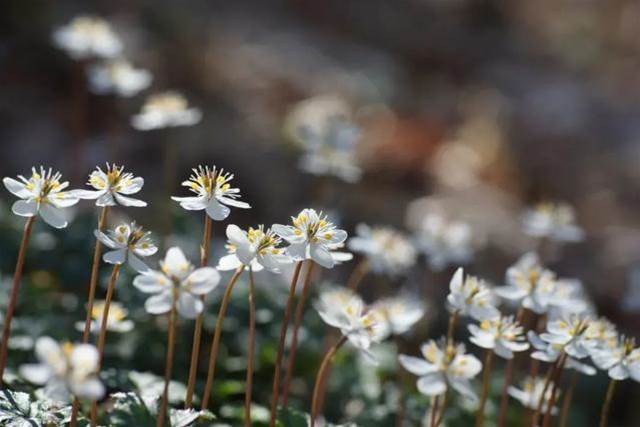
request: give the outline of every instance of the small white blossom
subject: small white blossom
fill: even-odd
[[[573,208],[569,205],[565,203],[547,203],[539,204],[533,208],[526,211],[523,217],[523,225],[525,233],[534,237],[545,238],[561,242],[576,242],[584,239],[584,231],[576,223],[575,213]]]
[[[155,294],[148,298],[145,304],[146,311],[152,314],[163,314],[170,311],[175,297],[177,300],[177,312],[184,317],[192,319],[197,317],[203,310],[203,303],[199,297],[212,291],[219,284],[220,276],[216,269],[209,267],[194,269],[193,265],[186,259],[182,251],[177,247],[172,247],[167,251],[164,260],[160,262],[161,271],[149,270],[137,276],[134,280],[133,285],[144,293]]]
[[[470,316],[475,319],[480,321],[493,318],[499,316],[499,312],[495,305],[495,299],[489,286],[481,279],[469,275],[465,278],[464,273],[462,268],[458,268],[454,274],[450,282],[450,292],[447,297],[450,311],[466,316]]]
[[[90,66],[88,72],[88,78],[91,90],[97,94],[114,94],[123,97],[131,97],[150,86],[152,79],[152,75],[148,70],[134,68],[131,63],[123,59],[117,59]]]
[[[418,249],[425,253],[431,268],[438,271],[444,269],[447,265],[454,264],[464,264],[470,261],[473,255],[472,231],[470,226],[466,223],[454,221],[447,221],[443,216],[433,213],[425,216],[420,225],[416,233],[416,240]]]
[[[410,330],[412,326],[418,322],[425,315],[425,310],[423,305],[419,299],[406,296],[396,296],[398,297],[387,298],[379,300],[372,306],[372,310],[379,312],[384,320],[383,324],[384,328],[382,334],[385,338],[391,335],[400,335]]]
[[[527,334],[528,339],[535,351],[531,353],[531,358],[548,363],[555,363],[559,358],[562,353],[564,347],[560,344],[554,344],[543,341],[534,331],[529,331]],[[579,372],[583,374],[591,376],[596,374],[596,370],[591,366],[581,362],[572,357],[567,357],[564,367],[566,369],[571,369]]]
[[[193,169],[193,173],[188,180],[183,182],[182,185],[188,188],[197,195],[194,197],[172,197],[172,200],[179,202],[182,208],[189,210],[206,210],[207,214],[214,220],[219,221],[226,219],[230,213],[230,206],[245,209],[252,207],[247,203],[237,200],[240,196],[240,189],[231,187],[230,181],[234,178],[233,174],[225,173],[223,169],[212,168],[199,166]]]
[[[137,272],[142,272],[148,270],[148,266],[139,257],[147,257],[156,253],[158,249],[150,238],[150,232],[146,232],[134,222],[130,224],[121,224],[112,230],[108,230],[106,234],[98,230],[94,231],[96,238],[113,251],[106,252],[103,256],[103,260],[108,263],[113,264],[122,264],[126,262]]]
[[[254,271],[259,271],[265,268],[269,271],[279,273],[281,266],[292,262],[285,249],[280,247],[281,239],[270,229],[265,230],[262,224],[257,229],[249,228],[248,232],[243,231],[237,226],[232,224],[227,226],[226,233],[228,240],[227,247],[229,254],[220,259],[217,269],[221,271],[234,270],[242,266],[249,267]]]
[[[370,227],[364,224],[359,224],[356,228],[357,235],[348,239],[348,248],[355,252],[363,254],[366,258],[370,269],[376,273],[387,273],[393,276],[404,273],[408,270],[415,264],[417,253],[411,242],[401,233],[389,227]]]
[[[470,341],[480,347],[487,349],[491,349],[499,356],[506,359],[512,359],[514,352],[520,352],[528,349],[529,345],[526,341],[523,327],[515,320],[513,316],[503,316],[488,320],[483,320],[479,326],[474,324],[469,325],[468,328],[471,334]]]
[[[107,331],[119,333],[125,333],[131,331],[134,326],[134,322],[126,318],[128,311],[120,303],[113,301],[110,305],[107,320]],[[90,326],[90,330],[92,333],[99,334],[105,310],[105,301],[97,300],[93,305],[91,314],[92,320]],[[77,322],[75,326],[78,331],[83,331],[85,323],[83,322]]]
[[[572,315],[589,314],[595,312],[595,309],[584,289],[582,282],[578,279],[566,278],[557,278],[555,284],[555,290],[550,302],[548,314],[550,318],[555,318]]]
[[[21,175],[18,176],[19,181],[5,176],[2,182],[9,191],[20,199],[13,204],[12,209],[14,214],[25,217],[32,217],[38,215],[48,224],[55,228],[64,228],[69,224],[61,210],[77,204],[79,200],[74,191],[62,191],[68,187],[69,182],[60,182],[61,176],[59,172],[53,173],[51,168],[47,170],[41,167],[39,171],[32,167],[32,174],[28,179]]]
[[[74,194],[83,199],[96,200],[96,206],[114,206],[118,204],[129,207],[145,207],[148,203],[128,196],[138,193],[142,188],[144,184],[144,179],[140,177],[134,177],[134,175],[128,172],[124,172],[124,167],[107,163],[105,172],[99,166],[90,174],[87,184],[96,190],[75,190]]]
[[[131,122],[132,126],[138,130],[145,131],[162,128],[172,127],[189,126],[197,124],[201,119],[202,115],[201,111],[196,108],[190,107],[185,97],[179,93],[170,91],[149,96],[144,104],[140,113],[132,117]]]
[[[584,334],[584,339],[590,349],[609,348],[607,347],[615,346],[619,338],[616,326],[610,321],[603,317],[595,319],[591,319]]]
[[[640,382],[640,348],[635,348],[635,341],[632,339],[621,338],[609,346],[592,350],[591,357],[595,365],[600,369],[607,371],[609,377],[615,380],[624,380],[631,377],[634,381]]]
[[[435,340],[431,340],[421,346],[421,351],[423,358],[419,358],[405,355],[399,355],[399,362],[406,369],[419,377],[417,384],[418,391],[428,396],[436,396],[444,393],[450,387],[473,402],[477,401],[477,397],[470,384],[470,379],[474,378],[482,369],[482,364],[475,356],[465,353],[465,347],[462,343],[455,346],[451,344],[447,345],[443,339],[438,344]]]
[[[574,315],[563,318],[548,321],[547,325],[546,332],[540,334],[540,338],[547,343],[560,345],[563,351],[572,357],[579,359],[586,358],[589,354],[589,349],[594,347],[594,343],[586,334],[590,322],[590,318]]]
[[[77,60],[86,59],[93,57],[106,58],[112,58],[118,56],[121,52],[123,48],[122,43],[107,21],[99,17],[86,15],[82,15],[74,18],[70,23],[55,30],[53,34],[53,41],[56,46],[66,51],[72,58]]]
[[[545,381],[543,378],[526,378],[522,384],[522,390],[512,385],[508,389],[509,395],[516,399],[525,407],[531,409],[536,410],[538,406],[544,389]],[[542,412],[545,413],[552,398],[554,383],[550,382],[545,393],[544,400],[542,408]],[[552,405],[552,414],[557,414],[557,407]],[[553,402],[554,405],[559,397],[559,393],[556,393],[556,401]]]
[[[42,337],[37,340],[35,347],[35,352],[40,364],[28,364],[20,366],[20,374],[31,383],[45,386],[43,392],[45,397],[57,402],[66,403],[71,401],[72,396],[89,400],[97,400],[103,397],[105,389],[98,377],[98,371],[99,357],[97,349],[91,344],[76,344],[66,343],[61,346],[50,337]]]

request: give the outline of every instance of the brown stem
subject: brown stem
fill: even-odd
[[[298,279],[302,265],[302,261],[298,261],[296,264],[293,276],[291,282],[280,332],[279,342],[275,361],[273,383],[272,392],[271,409],[269,427],[275,427],[277,412],[277,407],[279,396],[281,366],[289,320],[294,298]]]
[[[430,421],[429,426],[432,427],[436,427],[436,424],[439,407],[439,399],[440,395],[436,395],[433,399],[431,408]],[[444,412],[444,408],[442,408],[442,412]]]
[[[252,269],[250,267],[249,272],[249,336],[247,360],[246,382],[245,393],[245,427],[251,427],[251,403],[252,395],[253,373],[253,365],[255,349],[255,312],[254,289],[254,282]]]
[[[553,385],[550,402],[547,406],[545,415],[543,419],[543,427],[548,427],[550,424],[553,406],[557,398],[557,394],[559,390],[559,386],[562,375],[564,369],[564,365],[566,361],[566,357],[559,361],[558,365],[557,365],[555,374],[553,376]]]
[[[538,400],[536,408],[532,416],[531,421],[531,427],[537,427],[539,418],[544,404],[548,388],[555,373],[557,367],[560,363],[566,357],[566,354],[563,352],[557,362],[549,367],[545,376],[543,388]],[[553,405],[553,402],[547,401],[547,406]]]
[[[603,403],[600,420],[599,427],[607,427],[608,418],[610,407],[614,393],[615,387],[618,381],[611,379],[608,386],[604,403]]]
[[[501,392],[501,396],[499,413],[498,420],[498,427],[504,427],[508,405],[509,396],[508,395],[508,389],[511,384],[515,360],[515,356],[508,360],[505,367],[503,384]],[[525,312],[525,308],[521,307],[517,310],[516,318],[516,322],[521,325],[522,325]]]
[[[567,391],[564,396],[560,418],[560,427],[565,427],[568,419],[568,415],[569,409],[573,395],[579,376],[579,372],[574,370],[572,374],[571,379],[570,385]]]
[[[342,336],[342,338],[331,347],[324,357],[321,364],[317,374],[313,393],[311,411],[311,427],[315,427],[315,422],[318,415],[318,410],[317,401],[319,389],[320,381],[324,376],[324,372],[329,365],[334,355],[341,346],[346,342],[347,338],[346,336]]]
[[[368,260],[364,257],[357,265],[352,272],[348,279],[346,287],[351,290],[355,292],[362,280],[366,275],[369,271],[370,267]]]
[[[4,319],[2,337],[2,342],[0,346],[0,387],[3,387],[3,376],[7,361],[8,343],[11,331],[11,324],[17,300],[19,289],[21,282],[26,255],[27,250],[36,216],[28,218],[25,223],[14,274],[12,287],[7,308]]]
[[[204,316],[204,311],[197,316],[195,323],[188,380],[185,402],[185,408],[191,408],[196,380],[197,373],[202,331]],[[203,239],[200,250],[200,267],[204,267],[207,265],[210,251],[210,243],[212,235],[212,220],[205,211],[205,217]],[[203,295],[199,298],[204,302],[205,296]]]
[[[177,290],[174,289],[172,305],[169,317],[168,338],[165,373],[163,394],[157,417],[156,427],[163,427],[167,413],[169,384],[171,379],[172,373],[175,344],[177,305]]]
[[[459,317],[459,312],[460,311],[456,310],[450,314],[448,325],[447,336],[446,344],[448,345],[452,344],[454,331]]]
[[[312,261],[306,261],[308,262],[306,271],[299,300],[296,306],[294,325],[289,349],[289,354],[287,358],[287,365],[282,393],[282,406],[285,407],[287,406],[289,390],[294,368],[297,349],[298,335],[301,324],[303,319],[305,302],[309,291],[313,267],[315,263]]]
[[[212,344],[208,366],[208,373],[201,406],[203,410],[207,409],[215,374],[216,361],[219,349],[222,327],[224,319],[232,292],[234,286],[244,269],[244,265],[241,265],[236,271],[230,280],[224,293],[219,311],[214,334],[214,339]]]
[[[479,407],[476,416],[476,427],[482,427],[484,423],[484,411],[488,395],[490,378],[491,371],[493,360],[493,352],[491,349],[487,349],[483,369],[483,377],[482,388]]]
[[[448,391],[446,390],[444,394],[443,401],[441,407],[437,413],[438,413],[438,415],[435,421],[434,427],[438,427],[441,423],[444,417],[445,411],[448,403],[448,399],[449,395]]]

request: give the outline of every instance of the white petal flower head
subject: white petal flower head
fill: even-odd
[[[38,215],[48,224],[55,228],[65,228],[68,224],[63,209],[77,204],[79,200],[74,191],[62,191],[68,187],[69,183],[60,181],[61,173],[40,167],[39,171],[32,167],[32,175],[28,179],[19,174],[18,180],[7,177],[3,178],[3,183],[9,191],[20,199],[13,204],[12,209],[14,214],[25,217],[32,217]]]
[[[381,299],[373,305],[372,310],[379,312],[384,320],[385,329],[383,335],[385,338],[391,335],[397,335],[402,334],[410,330],[425,314],[425,308],[418,298],[411,298],[407,296],[400,296],[396,297]]]
[[[528,331],[527,336],[530,343],[535,350],[531,354],[531,358],[548,363],[555,363],[563,353],[564,345],[555,343],[549,343],[543,340],[533,331]],[[596,374],[596,370],[593,366],[583,363],[572,357],[567,357],[564,367],[566,369],[571,369],[586,375],[592,376]]]
[[[134,326],[134,322],[126,318],[128,312],[119,302],[111,302],[107,320],[107,331],[119,333],[125,333],[131,331]],[[99,300],[94,303],[91,314],[92,318],[90,329],[92,333],[99,334],[105,310],[105,301],[99,301]],[[84,322],[76,322],[76,330],[82,331],[84,327]]]
[[[444,339],[438,342],[432,340],[422,345],[421,350],[422,358],[404,355],[399,355],[399,362],[406,369],[419,377],[417,384],[418,391],[428,396],[435,396],[444,393],[450,387],[472,402],[477,401],[477,397],[470,384],[470,380],[476,376],[482,369],[482,363],[474,356],[466,353],[464,344],[455,345],[451,344],[447,345]]]
[[[137,276],[134,280],[133,285],[144,293],[155,294],[148,298],[145,304],[146,312],[153,314],[163,314],[170,311],[175,297],[178,313],[185,318],[194,319],[203,311],[203,303],[199,297],[208,294],[219,284],[220,276],[217,270],[211,267],[206,267],[195,269],[191,263],[186,259],[179,247],[172,247],[167,251],[164,260],[160,262],[161,271],[149,270]]]
[[[131,63],[123,59],[115,59],[103,63],[90,66],[88,72],[88,78],[90,87],[93,92],[100,95],[109,94],[113,94],[123,97],[131,97],[150,86],[152,80],[152,76],[150,72],[146,70],[134,68]]]
[[[450,292],[447,297],[450,312],[456,312],[461,315],[468,316],[480,321],[493,318],[499,316],[499,312],[495,305],[495,298],[490,287],[481,279],[469,275],[465,277],[462,268],[458,268],[454,274],[450,282]]]
[[[555,289],[553,295],[550,300],[550,305],[548,313],[550,318],[566,317],[572,315],[583,315],[596,313],[593,303],[589,298],[584,289],[582,282],[578,279],[566,278],[558,278],[555,282]]]
[[[124,172],[124,167],[107,163],[105,172],[98,166],[89,176],[88,185],[94,188],[94,190],[77,190],[73,193],[83,199],[96,200],[96,205],[101,207],[108,206],[115,206],[118,204],[128,207],[143,207],[148,206],[146,202],[130,197],[130,196],[139,192],[142,188],[144,184],[144,179],[140,177],[136,177],[132,174],[128,172]]]
[[[259,271],[265,268],[272,272],[279,273],[282,265],[291,263],[292,261],[284,248],[279,247],[281,243],[281,239],[270,229],[265,230],[262,224],[257,229],[251,228],[246,232],[237,226],[232,224],[227,226],[226,233],[228,240],[227,249],[229,254],[220,259],[217,269],[222,271],[229,270],[234,270],[242,266],[246,268],[250,268],[254,271]]]
[[[506,275],[507,286],[495,288],[495,293],[499,296],[505,299],[519,302],[524,307],[538,314],[543,314],[547,312],[550,305],[557,301],[556,296],[557,283],[555,274],[551,271],[546,269],[541,265],[537,254],[532,252],[524,255],[513,265],[508,268]]]
[[[132,126],[136,129],[142,131],[171,127],[191,126],[200,122],[202,115],[201,111],[197,108],[190,107],[186,98],[180,93],[170,91],[153,95],[148,97],[140,113],[132,117],[131,122]]]
[[[515,320],[513,316],[503,316],[488,320],[483,320],[479,326],[474,324],[467,326],[471,334],[470,341],[480,347],[487,349],[491,349],[499,356],[506,359],[513,359],[513,352],[519,352],[529,349],[529,344],[526,340],[523,327]]]
[[[66,343],[61,346],[50,337],[42,337],[37,340],[35,347],[36,355],[40,362],[39,364],[28,364],[20,366],[20,374],[31,383],[45,386],[43,390],[45,397],[60,403],[69,403],[73,396],[83,399],[92,400],[98,400],[104,396],[105,388],[98,378],[98,369],[99,357],[97,349],[91,344],[76,344]]]
[[[121,52],[123,48],[122,42],[115,33],[108,22],[102,18],[94,16],[82,15],[74,18],[70,23],[55,30],[53,34],[53,41],[56,46],[66,51],[73,59],[80,60],[94,57],[103,58],[112,58],[118,56]]]
[[[122,264],[126,262],[137,272],[143,272],[149,269],[145,262],[141,259],[152,255],[156,253],[158,249],[149,236],[151,232],[146,232],[134,222],[130,224],[122,224],[113,229],[104,233],[96,229],[94,233],[99,241],[112,250],[107,252],[103,255],[103,259],[106,263],[115,264]]]
[[[376,227],[372,228],[364,224],[359,224],[356,229],[357,235],[349,239],[348,246],[354,252],[363,254],[366,258],[372,271],[376,273],[385,273],[393,276],[404,273],[408,270],[415,264],[417,253],[412,243],[401,233],[389,227]]]
[[[631,377],[634,381],[640,382],[640,348],[636,348],[634,339],[626,338],[622,337],[617,341],[609,346],[592,350],[591,357],[595,365],[600,369],[607,371],[609,377],[615,380],[624,380]]]
[[[525,233],[534,237],[543,238],[547,238],[554,241],[563,242],[577,242],[584,239],[584,231],[576,223],[575,213],[573,208],[567,203],[552,203],[546,202],[539,204],[533,208],[526,211],[523,217],[523,225]]]
[[[457,221],[449,221],[439,214],[431,213],[424,217],[416,234],[417,247],[426,255],[430,266],[433,270],[439,271],[451,264],[464,264],[470,261],[473,256],[473,236],[471,227],[465,223]]]
[[[227,218],[230,213],[230,207],[249,209],[251,206],[247,203],[237,200],[240,196],[240,189],[231,187],[230,181],[234,178],[234,175],[227,173],[222,169],[199,166],[198,168],[194,168],[192,174],[187,181],[182,182],[183,186],[188,188],[197,196],[185,197],[172,197],[172,200],[180,203],[181,207],[187,210],[205,210],[211,219],[217,221],[221,221]]]
[[[535,410],[537,408],[544,389],[545,380],[542,378],[526,378],[522,384],[522,388],[518,388],[514,386],[509,386],[508,391],[509,395],[519,401],[524,407]],[[546,412],[552,398],[554,383],[550,382],[545,393],[542,410],[543,413]],[[552,414],[557,413],[557,406],[552,406]],[[560,395],[556,392],[556,400],[552,403],[555,405]]]
[[[541,334],[540,338],[547,343],[559,345],[568,355],[577,359],[588,357],[590,349],[594,347],[595,342],[586,335],[591,320],[587,317],[576,315],[549,321],[547,324],[547,328],[546,332]]]
[[[313,209],[303,209],[296,217],[292,217],[292,226],[287,225],[275,224],[272,228],[274,232],[282,238],[290,243],[288,250],[289,254],[296,260],[302,260],[309,259],[326,268],[333,268],[336,263],[336,259],[332,256],[331,251],[339,247],[346,239],[347,235],[346,231],[339,229],[332,223],[328,221],[326,216],[317,212]]]

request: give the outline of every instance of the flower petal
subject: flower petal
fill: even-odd
[[[60,229],[65,228],[68,224],[62,213],[60,209],[55,207],[50,204],[41,204],[40,211],[40,215],[45,222],[51,226],[55,228]]]
[[[29,198],[32,194],[28,189],[27,191],[25,184],[22,183],[14,179],[6,176],[3,180],[3,183],[7,189],[9,191],[16,196],[20,198]]]
[[[201,210],[206,209],[207,205],[207,200],[203,197],[172,197],[172,200],[176,201],[180,204],[183,209],[188,210]]]
[[[147,299],[145,303],[145,309],[148,313],[153,314],[163,314],[168,312],[171,310],[172,302],[172,291],[170,288],[169,290],[161,293],[157,295],[152,296]]]
[[[400,354],[398,357],[399,363],[408,371],[414,374],[419,376],[423,376],[429,373],[434,371],[434,365],[430,364],[426,360],[419,358]]]
[[[196,270],[190,274],[186,280],[188,284],[190,292],[197,295],[203,295],[208,293],[214,289],[220,282],[220,275],[216,269],[211,267],[203,267]]]
[[[216,198],[212,198],[209,202],[206,207],[206,211],[209,216],[216,221],[221,221],[227,218],[230,213],[230,208],[220,203]]]
[[[171,280],[163,274],[158,271],[150,270],[135,277],[133,283],[134,286],[141,291],[147,293],[155,293],[164,291],[170,288],[171,284]]]
[[[310,255],[311,259],[323,267],[330,269],[336,264],[328,249],[324,245],[320,244],[312,243],[310,246]]]
[[[179,314],[184,317],[190,319],[194,319],[202,312],[203,308],[203,302],[199,299],[187,292],[181,292],[177,304],[177,309]]]
[[[103,256],[103,261],[110,264],[122,264],[126,261],[127,255],[127,249],[119,249],[112,251],[106,252]]]
[[[432,373],[419,378],[417,382],[417,387],[419,392],[425,395],[430,396],[440,395],[446,391],[447,387],[442,374],[440,373]]]
[[[123,206],[130,207],[146,207],[147,203],[141,200],[136,199],[129,197],[121,195],[122,194],[115,193],[114,196],[117,202]]]
[[[235,254],[229,254],[220,258],[220,259],[216,268],[220,271],[224,271],[235,270],[241,266],[242,264]]]
[[[31,217],[37,214],[38,210],[38,204],[33,200],[18,200],[13,204],[12,208],[12,212],[18,216],[27,217]]]

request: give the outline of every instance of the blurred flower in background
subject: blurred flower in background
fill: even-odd
[[[83,60],[94,57],[101,58],[112,58],[120,54],[123,48],[122,42],[114,32],[108,22],[104,19],[99,17],[87,15],[81,15],[72,19],[70,23],[55,30],[52,37],[55,45],[64,50],[74,59],[79,60]]]
[[[122,59],[114,59],[102,63],[91,65],[88,70],[88,79],[90,88],[94,93],[102,95],[107,94],[112,94],[123,97],[132,97],[150,86],[153,77],[149,71],[142,69],[136,69],[129,61]]]

